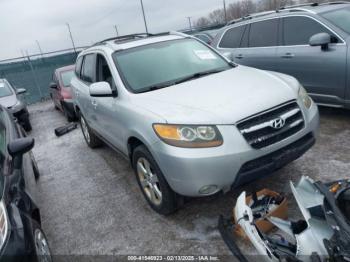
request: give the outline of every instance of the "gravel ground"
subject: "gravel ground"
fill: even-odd
[[[252,191],[267,187],[285,193],[290,200],[290,217],[298,216],[298,212],[289,188],[289,180],[296,181],[303,175],[324,181],[329,181],[341,178],[349,177],[350,163],[350,113],[346,110],[321,108],[321,127],[320,136],[315,146],[301,158],[268,177],[255,182],[225,195],[191,200],[173,216],[163,217],[153,212],[148,206],[139,189],[133,172],[126,160],[106,146],[93,150],[87,147],[79,128],[59,138],[54,135],[54,129],[66,123],[62,114],[55,110],[51,101],[29,106],[34,131],[30,134],[37,140],[34,152],[42,175],[38,185],[43,225],[51,246],[52,252],[57,255],[82,254],[86,255],[135,254],[141,255],[145,254],[202,255],[231,255],[217,229],[217,221],[219,214],[230,215],[237,196],[243,190]],[[254,254],[254,250],[243,240],[240,244],[246,254]]]

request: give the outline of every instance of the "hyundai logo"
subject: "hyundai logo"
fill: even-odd
[[[280,118],[277,118],[273,120],[272,119],[271,126],[272,127],[276,129],[280,129],[283,128],[285,124],[285,120],[283,118],[279,117]]]

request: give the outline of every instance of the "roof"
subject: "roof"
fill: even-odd
[[[251,14],[248,15],[241,18],[230,21],[227,25],[230,25],[246,21],[253,19],[262,18],[269,18],[278,16],[281,14],[285,13],[304,12],[309,13],[316,14],[332,10],[341,8],[345,5],[349,5],[350,7],[350,2],[344,1],[336,1],[338,2],[321,3],[323,4],[313,3],[303,4],[283,7],[277,10],[267,11]]]
[[[167,33],[151,34],[147,34],[143,33],[139,34],[135,34],[106,39],[95,44],[83,51],[83,53],[96,47],[103,47],[111,49],[114,51],[118,50],[122,50],[145,45],[160,42],[181,39],[189,36],[182,33],[176,32],[165,32]]]

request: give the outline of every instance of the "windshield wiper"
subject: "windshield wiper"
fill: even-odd
[[[196,73],[185,77],[175,81],[164,83],[154,85],[147,87],[142,90],[137,92],[138,93],[143,93],[157,90],[168,87],[174,85],[175,85],[195,79],[212,74],[218,73],[227,70],[225,69],[215,69],[217,70],[213,70],[202,72]]]
[[[223,71],[225,71],[225,69],[218,69],[220,70],[215,69],[217,70],[213,70],[202,72],[196,73],[183,78],[174,82],[173,85],[178,84],[189,81],[195,79],[212,74],[219,73]]]
[[[144,89],[136,93],[143,93],[157,90],[168,87],[169,86],[173,84],[168,84],[168,83],[166,84],[160,84],[154,85],[147,87]]]

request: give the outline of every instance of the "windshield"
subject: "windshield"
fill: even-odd
[[[198,77],[225,70],[230,69],[231,65],[225,60],[203,44],[196,40],[192,39],[177,40],[162,42],[134,48],[122,51],[118,51],[113,54],[113,58],[124,82],[128,89],[135,93],[145,92],[164,87],[178,83],[185,79],[187,81],[191,80],[191,76]]]
[[[323,17],[344,31],[350,34],[350,7],[346,7],[348,8],[337,9],[337,10],[327,12],[322,14]]]
[[[62,81],[64,87],[69,87],[73,76],[74,76],[74,70],[70,70],[72,71],[65,71],[61,73],[61,77]]]
[[[0,97],[4,97],[12,95],[13,93],[11,88],[7,82],[4,82],[0,81]]]

